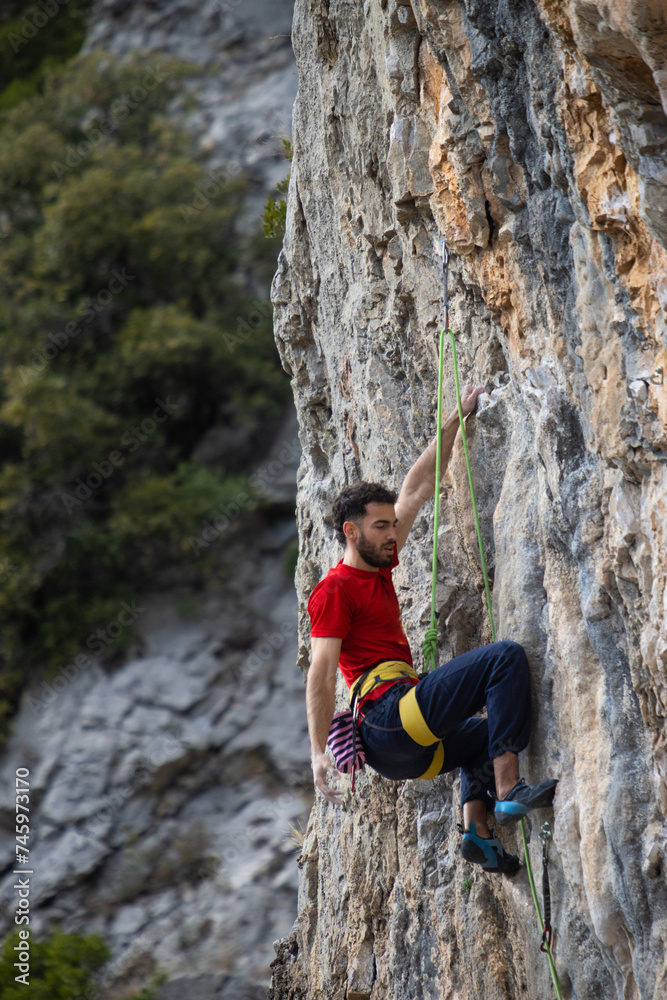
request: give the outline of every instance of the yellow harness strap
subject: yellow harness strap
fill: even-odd
[[[444,747],[442,741],[438,741],[431,764],[423,774],[417,777],[423,780],[430,780],[436,777],[441,771],[444,760]]]
[[[432,733],[425,720],[416,698],[416,691],[414,686],[399,700],[399,712],[402,726],[406,733],[421,746],[428,747],[436,744],[432,761],[428,768],[419,778],[427,780],[432,779],[440,773],[444,760],[444,747],[442,742]],[[382,662],[372,669],[361,685],[357,695],[360,700],[377,685],[386,681],[407,678],[418,679],[418,675],[410,665],[403,661],[394,660]]]
[[[428,747],[436,744],[433,758],[429,767],[419,778],[427,780],[431,779],[440,773],[444,760],[444,747],[442,741],[432,733],[425,720],[416,698],[416,688],[412,687],[399,701],[399,712],[403,728],[408,735],[421,746]]]
[[[412,739],[420,745],[426,747],[431,746],[438,741],[438,737],[432,733],[425,720],[416,698],[416,688],[412,687],[399,701],[399,712],[402,724],[404,729]]]
[[[407,662],[396,660],[390,661],[383,661],[373,668],[366,677],[357,692],[357,696],[359,700],[366,696],[376,685],[387,681],[413,678],[418,681],[418,675],[414,670]]]

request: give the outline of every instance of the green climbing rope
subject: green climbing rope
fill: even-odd
[[[438,663],[438,635],[436,605],[437,560],[439,520],[442,434],[442,411],[445,329],[440,332],[439,347],[438,403],[437,410],[436,455],[434,522],[432,569],[432,582],[430,624],[425,634],[422,646],[426,672],[436,667]]]
[[[449,334],[451,342],[457,407],[475,523],[492,637],[496,641],[492,603],[475,495],[462,407],[456,350],[455,335],[449,326],[448,305],[448,253],[443,239],[442,244],[442,264],[445,324],[439,336],[439,362],[436,452],[434,525],[430,624],[423,642],[423,653],[427,672],[436,666],[438,657],[438,637],[436,603],[437,565],[441,465],[442,407],[445,333]],[[543,938],[543,949],[547,955],[552,979],[558,1000],[563,1000],[548,938],[544,935],[545,925],[535,887],[524,822],[521,818],[520,823],[527,872],[533,900]]]
[[[495,642],[496,637],[488,575],[484,555],[482,538],[477,509],[462,409],[455,341],[455,336],[452,330],[448,328],[452,348],[454,373],[458,413],[473,509],[482,570],[493,641]],[[535,887],[523,818],[520,821],[526,866],[533,900],[539,921],[540,931],[544,931],[545,926]],[[563,1000],[549,942],[545,938],[544,943],[544,949],[548,959],[551,975],[558,1000]]]
[[[524,822],[522,818],[520,822],[526,866],[533,900],[537,914],[541,932],[544,932],[545,926],[535,886],[529,854]],[[549,941],[543,937],[543,948],[546,953],[554,986],[558,1000],[562,1000],[562,996],[552,955]]]
[[[492,636],[492,640],[496,642],[496,636],[489,583],[483,548],[483,543],[476,502],[463,415],[461,398],[455,340],[455,336],[452,330],[448,329],[451,342],[458,414],[466,464],[477,536],[481,565],[483,576]]]

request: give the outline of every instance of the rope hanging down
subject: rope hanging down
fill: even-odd
[[[431,613],[431,621],[423,643],[424,656],[427,670],[437,665],[437,613],[435,608],[437,573],[437,542],[439,517],[442,399],[444,339],[445,333],[449,334],[451,342],[458,414],[472,503],[492,636],[495,643],[496,637],[489,583],[483,548],[483,543],[476,503],[473,481],[463,417],[454,332],[449,328],[448,305],[448,277],[449,255],[443,239],[442,244],[442,261],[445,327],[440,333],[439,350],[438,407],[436,458],[436,497],[435,501]],[[523,817],[520,821],[526,867],[533,900],[542,936],[541,950],[546,953],[554,986],[558,1000],[563,1000],[551,951],[550,896],[546,924],[543,919],[535,887]],[[546,841],[543,849],[546,858]],[[542,873],[546,876],[545,866]]]
[[[437,568],[437,555],[440,499],[441,458],[443,377],[444,363],[444,340],[446,332],[450,336],[452,351],[458,413],[474,516],[493,642],[496,638],[490,590],[484,555],[481,531],[475,497],[462,409],[455,341],[455,335],[449,326],[448,303],[448,280],[449,256],[444,239],[441,243],[442,251],[442,268],[444,315],[445,324],[440,333],[439,340],[438,402],[437,411],[435,492],[431,605],[430,624],[423,641],[423,652],[426,672],[438,666],[438,636],[436,602]]]
[[[443,284],[445,327],[439,333],[439,361],[437,407],[436,454],[434,519],[430,624],[425,634],[422,646],[426,673],[438,666],[438,635],[436,603],[437,569],[437,558],[439,519],[442,437],[442,410],[445,330],[448,326],[448,254],[443,240],[442,246],[443,254]]]

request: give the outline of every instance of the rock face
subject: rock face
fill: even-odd
[[[528,651],[533,677],[534,736],[521,766],[525,778],[560,777],[554,813],[537,816],[529,849],[541,885],[539,823],[548,818],[554,829],[551,863],[555,962],[564,997],[657,1000],[667,995],[667,822],[667,324],[667,17],[663,3],[637,0],[411,0],[297,0],[293,38],[299,71],[287,234],[274,285],[276,335],[284,366],[292,377],[303,451],[299,480],[301,668],[308,664],[306,596],[340,555],[327,512],[339,487],[365,477],[396,485],[435,430],[437,334],[442,325],[439,239],[450,249],[450,317],[464,380],[489,386],[468,432],[499,638],[518,639]],[[391,783],[366,770],[341,811],[317,801],[301,855],[300,914],[292,935],[277,947],[273,999],[469,1000],[553,996],[525,870],[510,881],[473,871],[458,855],[458,780],[454,774],[428,782]],[[465,467],[457,447],[443,489],[439,551],[440,652],[443,659],[490,639]],[[393,577],[415,654],[428,624],[431,504],[419,518]],[[446,404],[455,406],[450,350],[446,350]],[[505,845],[521,854],[519,833],[509,833]]]
[[[217,545],[228,578],[203,594],[184,587],[140,598],[132,604],[143,652],[110,672],[92,663],[80,670],[74,664],[26,691],[0,771],[0,937],[12,930],[18,898],[15,873],[14,792],[16,769],[30,771],[30,930],[39,940],[57,924],[66,932],[99,933],[109,944],[114,955],[100,985],[99,1000],[115,1000],[137,992],[159,971],[169,978],[158,1000],[178,1000],[192,994],[199,1000],[259,1000],[267,994],[274,940],[290,930],[296,907],[298,847],[289,829],[303,830],[312,801],[302,679],[295,667],[297,616],[292,583],[283,566],[283,548],[294,532],[294,520],[283,512],[293,505],[295,462],[299,452],[291,420],[269,456],[255,471],[257,486],[272,516],[268,525],[258,515],[223,525],[209,545]]]

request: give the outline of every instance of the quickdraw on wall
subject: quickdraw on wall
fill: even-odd
[[[547,949],[550,949],[552,936],[551,917],[551,904],[550,889],[548,867],[548,843],[552,836],[550,824],[546,821],[542,826],[540,833],[540,838],[543,844],[542,865],[542,879],[543,905],[542,909],[543,923],[542,942],[540,946],[540,950],[547,954]]]

